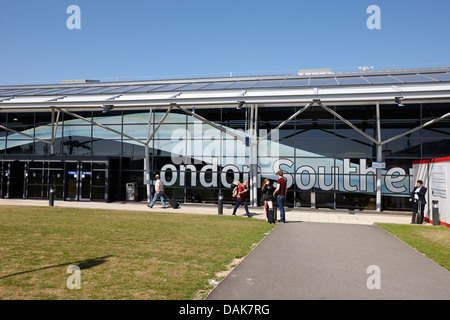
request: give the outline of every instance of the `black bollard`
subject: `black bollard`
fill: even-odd
[[[220,192],[218,196],[218,215],[223,215],[223,194]]]
[[[433,200],[432,203],[432,216],[433,224],[434,226],[438,226],[440,225],[439,208],[439,203],[437,200]]]
[[[49,195],[49,206],[54,206],[54,200],[55,190],[54,188],[50,188]]]

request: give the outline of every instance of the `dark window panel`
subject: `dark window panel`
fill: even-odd
[[[283,83],[281,87],[283,88],[286,87],[304,87],[309,85],[309,80],[307,79],[295,79],[291,80],[287,80]]]
[[[398,80],[392,77],[388,76],[364,76],[364,78],[370,82],[372,84],[399,84],[402,83]]]
[[[230,85],[234,83],[235,82],[217,82],[206,86],[207,87],[201,88],[204,90],[216,90],[228,88]]]
[[[337,80],[340,85],[366,85],[369,83],[366,81],[361,77],[337,77]]]
[[[419,75],[393,75],[395,78],[406,83],[425,82],[434,82],[436,81],[429,78]]]
[[[328,85],[332,86],[334,85],[338,85],[338,84],[335,78],[311,78],[310,81],[310,86],[328,86]]]
[[[241,82],[236,82],[231,85],[226,88],[228,89],[249,89],[255,86],[258,82],[259,81],[243,81]]]
[[[435,79],[439,81],[450,81],[450,73],[432,73],[430,74],[421,74],[421,75],[429,77],[433,79]]]
[[[183,90],[183,87],[187,85],[186,83],[182,84],[171,84],[160,87],[153,90],[154,92],[159,91],[171,91],[179,89],[179,90]]]

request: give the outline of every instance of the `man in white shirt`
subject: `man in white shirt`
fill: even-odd
[[[162,208],[166,208],[166,205],[164,199],[164,186],[161,180],[160,179],[159,175],[156,175],[155,178],[156,178],[155,187],[155,195],[151,203],[152,204],[146,205],[150,208],[152,208],[158,198],[161,198]]]

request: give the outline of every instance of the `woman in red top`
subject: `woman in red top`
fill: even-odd
[[[241,204],[243,203],[248,217],[251,217],[251,215],[248,209],[247,196],[248,190],[247,186],[248,182],[247,180],[244,180],[242,184],[238,187],[238,191],[236,204],[233,211],[233,215],[236,215],[236,211]]]

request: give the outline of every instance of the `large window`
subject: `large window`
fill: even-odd
[[[376,148],[374,143],[319,106],[313,106],[276,132],[272,130],[302,107],[260,107],[258,109],[258,132],[259,138],[271,131],[269,138],[259,144],[259,164],[261,178],[277,179],[274,170],[281,167],[291,178],[287,199],[288,206],[311,206],[311,190],[315,191],[316,204],[320,207],[347,208],[374,208],[374,181],[375,171],[370,166],[376,158]],[[219,191],[223,192],[226,200],[231,201],[231,182],[248,178],[249,162],[248,141],[237,140],[233,135],[245,136],[245,130],[249,128],[250,108],[245,105],[242,109],[228,108],[188,109],[228,130],[223,132],[177,109],[173,109],[150,143],[150,169],[152,177],[160,172],[168,183],[168,194],[181,200],[194,201],[216,201]],[[116,156],[118,160],[114,187],[121,200],[125,199],[125,185],[129,182],[139,182],[142,199],[146,193],[144,174],[145,149],[143,144],[61,112],[59,119],[54,148],[56,155],[88,157],[101,156]],[[387,167],[382,173],[385,208],[410,208],[405,199],[410,187],[410,170],[412,161],[449,155],[450,145],[450,119],[446,119],[402,137],[383,146],[382,151]],[[394,137],[449,112],[449,104],[408,104],[402,107],[393,105],[380,105],[382,140]],[[77,114],[144,142],[161,120],[167,110],[154,110],[149,119],[149,113],[135,110],[119,111],[113,110],[107,113],[84,111]],[[0,113],[0,124],[13,130],[51,141],[51,112],[43,113]],[[9,156],[20,155],[50,155],[51,149],[49,144],[12,132],[0,131],[0,154]],[[32,161],[28,170],[28,198],[45,198],[49,190],[39,187],[55,181],[59,198],[65,182],[60,179],[63,168],[33,167]],[[377,139],[375,105],[359,106],[328,106],[369,136]],[[105,189],[98,184],[103,178],[103,171],[91,168],[91,193],[94,198],[104,198]],[[150,120],[151,126],[149,133],[148,126]]]

